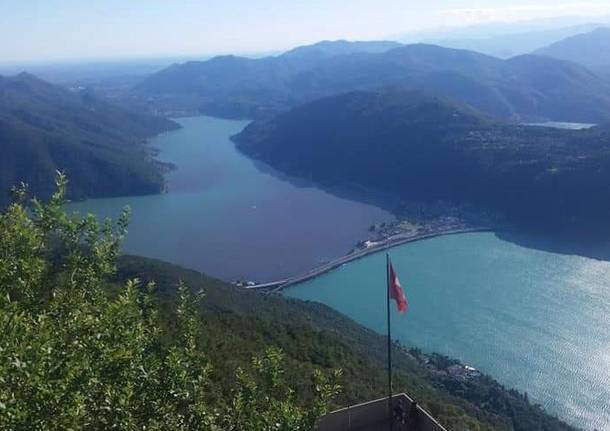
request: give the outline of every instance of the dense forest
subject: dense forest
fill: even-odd
[[[260,119],[319,98],[356,90],[374,90],[386,87],[396,87],[450,97],[495,117],[518,121],[576,121],[596,123],[610,119],[610,82],[578,64],[538,55],[524,55],[504,60],[471,51],[445,48],[433,45],[417,44],[398,46],[392,43],[335,41],[304,46],[277,56],[254,58],[222,56],[205,61],[194,61],[173,65],[145,79],[124,99],[143,109],[197,113],[234,118]]]
[[[115,222],[98,223],[94,217],[70,216],[62,211],[67,181],[60,175],[57,190],[48,203],[26,202],[24,189],[17,190],[15,201],[0,216],[0,373],[0,429],[106,429],[110,424],[121,429],[287,430],[312,428],[316,418],[329,408],[383,396],[386,384],[384,338],[325,306],[237,289],[219,280],[155,260],[120,255],[120,244],[127,226],[127,211]],[[484,374],[469,380],[453,379],[444,369],[458,362],[435,355],[422,362],[422,353],[395,345],[396,389],[412,395],[450,429],[492,430],[569,430],[573,428],[548,415],[517,391],[507,390]]]
[[[271,120],[254,122],[234,138],[242,151],[290,174],[307,178],[329,187],[350,186],[380,191],[393,196],[395,200],[433,202],[440,200],[460,204],[469,203],[497,213],[524,227],[571,233],[608,233],[610,213],[610,134],[606,125],[584,130],[570,130],[514,125],[496,121],[452,101],[415,92],[380,91],[376,92],[353,92],[323,99],[298,107]]]
[[[0,149],[2,153],[0,160],[0,207],[9,201],[9,188],[20,182],[28,183],[32,191],[42,198],[48,198],[53,190],[52,185],[56,170],[68,172],[72,182],[70,198],[101,197],[157,193],[164,189],[163,167],[152,160],[151,151],[141,144],[148,138],[164,131],[178,128],[177,124],[162,118],[131,112],[99,99],[88,91],[78,88],[70,90],[44,82],[29,74],[23,73],[13,77],[0,77]]]

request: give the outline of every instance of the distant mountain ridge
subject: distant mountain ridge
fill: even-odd
[[[288,86],[288,79],[310,69],[322,62],[338,55],[349,55],[359,53],[379,53],[402,45],[395,42],[382,41],[364,42],[339,41],[324,41],[311,45],[298,47],[278,56],[259,58],[249,58],[230,55],[218,56],[206,61],[194,61],[173,65],[151,76],[135,87],[136,93],[150,102],[149,98],[154,98],[153,104],[154,110],[182,110],[232,118],[250,118],[264,116],[298,103],[298,98],[292,94]]]
[[[329,57],[357,53],[382,53],[404,45],[393,41],[354,41],[340,40],[332,41],[324,40],[311,45],[299,46],[284,53],[279,57],[288,58],[299,56],[306,56]]]
[[[175,64],[151,76],[138,86],[141,91],[187,93],[195,91],[204,91],[210,94],[221,94],[228,89],[247,91],[254,91],[256,87],[263,88],[280,84],[284,80],[293,75],[316,66],[321,61],[340,55],[347,55],[357,53],[380,53],[403,45],[398,43],[381,41],[372,42],[323,41],[312,45],[298,47],[278,56],[259,58],[249,58],[230,55],[218,56],[206,61],[192,61],[180,64]]]
[[[572,36],[561,40],[546,47],[540,49],[535,52],[537,54],[574,62],[593,68],[606,67],[610,68],[610,27],[600,27],[592,31]]]
[[[434,44],[449,48],[472,50],[501,58],[507,58],[530,53],[570,36],[591,31],[603,25],[603,24],[591,22],[550,28],[528,29],[505,29],[502,34],[470,35],[466,34],[457,36],[450,33],[446,35],[440,35],[424,38],[421,42]]]
[[[427,96],[420,93],[395,91],[369,92],[358,91],[321,99],[293,109],[270,120],[255,121],[234,138],[241,150],[288,174],[310,179],[326,187],[356,187],[393,195],[393,202],[408,201],[434,202],[440,200],[459,204],[472,204],[497,213],[522,226],[558,232],[610,232],[607,223],[610,211],[610,128],[603,127],[574,131],[500,123],[444,98]]]
[[[28,74],[24,73],[13,77],[0,77],[0,147],[2,154],[0,161],[0,205],[7,201],[9,188],[23,181],[29,184],[31,191],[43,199],[51,193],[56,169],[66,171],[70,178],[72,198],[111,196],[156,193],[162,190],[164,181],[160,168],[151,159],[150,153],[140,145],[145,139],[163,131],[179,127],[175,123],[161,118],[129,112],[98,99],[93,94],[72,92],[48,83]]]
[[[136,88],[135,94],[156,108],[186,107],[206,114],[236,118],[263,118],[306,102],[347,91],[376,89],[391,86],[406,89],[419,89],[458,100],[493,116],[516,121],[577,121],[598,123],[610,118],[610,83],[585,68],[575,64],[546,57],[527,55],[504,60],[471,51],[450,49],[426,44],[406,45],[380,52],[393,44],[369,42],[357,45],[341,42],[325,42],[323,50],[315,45],[294,50],[280,56],[252,59],[231,56],[215,58],[205,62],[192,62],[173,66],[149,77]],[[328,52],[341,53],[328,56]]]

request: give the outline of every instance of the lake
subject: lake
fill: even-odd
[[[170,132],[151,140],[151,145],[159,149],[158,160],[172,163],[178,168],[167,175],[168,194],[91,200],[71,204],[68,209],[82,213],[91,212],[101,217],[117,217],[123,207],[130,205],[132,216],[124,252],[165,260],[228,280],[248,280],[269,281],[302,272],[346,253],[360,240],[366,238],[371,224],[392,220],[391,214],[374,206],[336,197],[309,184],[283,177],[268,167],[241,154],[229,138],[243,129],[248,122],[217,119],[209,117],[196,117],[177,120],[184,128]]]
[[[391,253],[412,307],[405,316],[394,316],[394,336],[407,344],[453,356],[494,376],[508,386],[519,389],[566,421],[591,428],[610,429],[610,262],[526,248],[500,239],[490,232],[441,237],[393,248]],[[162,259],[230,280],[240,279],[271,280],[298,273],[345,253],[359,240],[367,237],[369,225],[392,219],[392,215],[374,206],[343,199],[281,175],[239,153],[228,137],[240,131],[248,122],[199,117],[178,120],[183,128],[152,139],[151,145],[159,149],[158,159],[176,164],[177,168],[167,176],[169,192],[161,195],[90,200],[69,205],[72,210],[116,217],[124,205],[131,205],[133,215],[124,248],[126,252]],[[384,255],[377,253],[287,291],[287,295],[324,302],[378,332],[385,332]]]
[[[558,254],[523,247],[500,239],[492,233],[474,233],[440,237],[392,248],[391,256],[410,303],[410,311],[404,315],[394,314],[392,320],[393,336],[405,344],[454,357],[491,375],[507,386],[528,392],[531,399],[568,422],[589,429],[610,430],[610,262],[572,255]],[[287,290],[285,295],[325,303],[380,333],[385,333],[385,255],[378,253],[346,265],[332,272]]]

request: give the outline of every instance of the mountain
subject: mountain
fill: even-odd
[[[450,49],[432,45],[416,44],[403,46],[383,52],[355,52],[330,56],[320,54],[320,50],[310,47],[295,51],[311,55],[297,55],[292,51],[281,56],[256,59],[233,57],[218,57],[205,62],[193,62],[173,66],[148,78],[136,88],[136,96],[158,110],[189,109],[213,115],[242,118],[263,118],[306,102],[347,91],[376,89],[391,86],[407,89],[417,89],[453,98],[496,117],[518,121],[574,121],[598,123],[610,117],[610,83],[579,65],[546,57],[527,55],[507,60],[503,60],[471,51]],[[333,52],[345,52],[337,47]]]
[[[309,71],[301,74],[291,81],[292,87],[307,100],[353,90],[366,90],[389,85],[399,86],[405,89],[423,91],[453,98],[493,116],[517,121],[553,119],[559,121],[599,122],[609,118],[607,109],[610,105],[610,87],[608,83],[584,68],[567,62],[536,56],[526,55],[506,60],[502,60],[470,51],[448,49],[432,45],[416,44],[398,48],[380,55],[336,57]]]
[[[163,189],[163,178],[160,166],[153,162],[150,152],[140,144],[153,135],[178,127],[175,123],[160,118],[129,112],[99,100],[91,94],[84,92],[73,92],[45,82],[31,75],[25,73],[12,77],[0,77],[0,147],[2,151],[0,162],[0,205],[7,201],[9,188],[23,181],[28,183],[31,191],[41,198],[47,197],[51,191],[56,170],[66,171],[71,181],[72,198],[97,197],[137,194],[157,193]]]
[[[298,399],[307,398],[310,394],[308,376],[314,368],[326,371],[341,368],[343,372],[342,384],[343,390],[337,406],[351,405],[384,396],[386,392],[386,338],[359,325],[345,316],[322,304],[291,299],[278,295],[269,295],[237,288],[203,274],[159,261],[132,256],[123,256],[119,262],[118,281],[136,278],[145,282],[154,280],[156,284],[156,295],[165,312],[163,318],[170,329],[175,321],[176,285],[181,281],[195,291],[203,291],[205,295],[200,304],[200,312],[203,320],[206,354],[214,365],[214,386],[209,391],[219,397],[226,397],[233,384],[232,377],[237,367],[247,368],[253,353],[258,353],[268,346],[281,347],[287,359],[287,379],[295,384]],[[459,362],[439,355],[425,355],[415,350],[409,351],[395,343],[393,348],[394,386],[396,391],[405,391],[412,395],[448,429],[513,430],[573,430],[570,426],[548,415],[538,406],[529,403],[526,396],[505,388],[486,375],[471,379],[455,379],[446,370]]]
[[[293,109],[270,120],[253,122],[234,138],[242,151],[286,173],[311,179],[327,187],[357,187],[390,194],[394,202],[407,201],[433,202],[439,200],[460,204],[473,204],[484,210],[489,210],[525,227],[556,232],[609,232],[607,221],[610,216],[610,131],[607,126],[574,131],[500,123],[447,99],[410,92],[391,91],[367,92],[359,91],[328,97]]]
[[[435,40],[480,39],[549,31],[568,31],[593,25],[598,26],[610,23],[610,15],[598,15],[594,17],[586,16],[560,16],[519,20],[497,20],[453,27],[419,31],[403,34],[392,39],[405,42],[429,42]],[[457,14],[462,13],[468,13],[468,11],[453,11]]]
[[[584,65],[593,69],[604,68],[610,71],[610,27],[601,27],[589,32],[576,35],[566,38],[540,49],[535,52],[537,54],[570,61]]]
[[[59,62],[32,64],[33,63],[0,64],[0,75],[15,75],[24,71],[50,83],[63,85],[78,82],[96,82],[124,77],[144,77],[160,70],[179,60],[186,62],[185,58],[176,59],[166,58],[153,59],[130,60],[79,62]]]
[[[529,53],[570,36],[594,30],[603,25],[599,23],[583,23],[574,25],[545,28],[537,28],[519,27],[499,29],[503,33],[495,34],[490,29],[478,34],[468,34],[467,32],[442,34],[434,36],[415,37],[420,42],[434,44],[449,48],[470,50],[502,58],[506,58]]]
[[[201,112],[219,116],[243,118],[259,117],[299,102],[285,86],[289,78],[317,66],[321,62],[335,56],[357,53],[377,53],[394,48],[400,44],[385,41],[353,42],[340,41],[324,41],[312,45],[299,47],[278,56],[259,58],[250,58],[234,56],[218,56],[206,61],[192,61],[180,64],[175,64],[151,76],[136,86],[136,94],[145,100],[144,106],[152,104],[154,108],[172,112],[174,111]]]
[[[284,58],[314,57],[319,58],[328,58],[333,56],[360,53],[382,53],[403,46],[400,43],[391,41],[354,41],[339,40],[335,41],[322,41],[314,44],[295,48],[281,55]]]

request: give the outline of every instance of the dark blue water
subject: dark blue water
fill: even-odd
[[[70,205],[71,209],[82,213],[91,212],[104,217],[116,217],[124,206],[129,205],[132,210],[130,229],[124,246],[125,252],[166,260],[228,280],[247,279],[266,281],[298,273],[346,253],[361,239],[365,238],[370,224],[394,218],[389,213],[373,206],[339,198],[309,185],[296,185],[269,172],[269,168],[255,163],[237,151],[228,137],[242,130],[248,122],[216,119],[208,117],[198,117],[178,120],[184,128],[156,137],[150,144],[160,150],[158,159],[176,164],[177,169],[167,176],[169,193],[160,195],[91,200]]]
[[[610,262],[525,248],[499,239],[491,232],[440,237],[391,249],[391,255],[412,308],[406,315],[393,315],[393,335],[406,344],[455,357],[490,374],[506,385],[529,393],[530,398],[565,420],[588,429],[610,430]],[[286,295],[322,302],[346,314],[361,323],[381,333],[385,333],[385,255],[376,254],[346,265],[337,270],[288,290]]]

